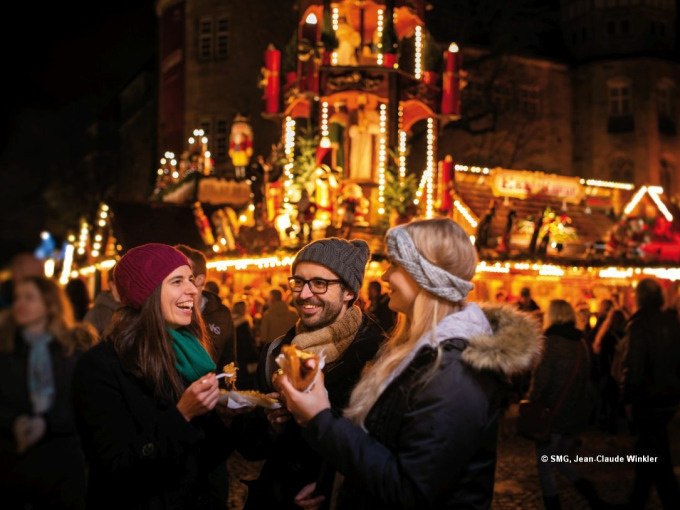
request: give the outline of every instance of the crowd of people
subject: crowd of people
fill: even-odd
[[[369,509],[418,508],[490,508],[493,494],[499,424],[512,400],[523,396],[552,410],[550,437],[535,443],[537,470],[546,509],[561,508],[556,473],[564,475],[592,508],[611,508],[574,465],[543,460],[577,451],[580,434],[593,425],[613,434],[626,430],[636,434],[635,454],[657,457],[657,462],[637,462],[628,508],[643,508],[654,486],[665,508],[680,508],[680,494],[671,459],[668,425],[680,404],[680,323],[676,309],[665,309],[663,288],[656,279],[642,279],[635,288],[636,306],[630,311],[611,300],[603,300],[593,327],[579,316],[579,308],[562,299],[551,299],[544,312],[526,287],[514,303],[499,293],[494,304],[469,301],[478,254],[461,227],[449,219],[420,220],[388,230],[385,242],[389,265],[379,281],[363,282],[371,253],[366,241],[326,238],[310,242],[296,254],[286,285],[252,288],[227,296],[219,283],[208,279],[205,254],[188,246],[150,243],[128,250],[109,273],[105,288],[90,305],[86,286],[74,283],[63,288],[41,274],[43,269],[29,258],[17,258],[0,320],[0,484],[5,508],[151,508],[226,509],[228,488],[227,458],[236,450],[247,459],[264,461],[258,479],[250,483],[245,508]],[[237,388],[261,392],[276,406],[235,408],[217,377],[230,362],[238,369]],[[312,375],[311,383],[301,388],[281,366],[280,359],[291,346],[305,353],[299,369]]]

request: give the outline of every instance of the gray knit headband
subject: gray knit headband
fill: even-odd
[[[406,270],[423,289],[441,298],[454,302],[462,301],[473,288],[473,284],[446,271],[428,261],[416,248],[411,237],[403,227],[396,227],[389,230],[386,236],[387,250],[390,258]]]

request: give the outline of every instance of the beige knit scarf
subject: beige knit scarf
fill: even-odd
[[[326,327],[316,330],[307,331],[299,320],[296,326],[297,333],[292,342],[298,348],[318,355],[323,351],[326,363],[330,363],[338,359],[352,342],[357,332],[362,321],[362,313],[359,307],[355,305],[348,309],[342,317]]]

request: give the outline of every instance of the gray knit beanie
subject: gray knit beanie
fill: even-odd
[[[293,274],[298,263],[305,262],[317,263],[326,267],[332,271],[357,295],[362,285],[366,265],[370,255],[368,244],[362,240],[348,240],[332,237],[314,241],[303,248],[298,252],[292,265]]]

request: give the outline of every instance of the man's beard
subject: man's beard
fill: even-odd
[[[298,311],[298,315],[303,325],[310,330],[317,330],[325,327],[333,323],[342,311],[343,303],[329,302],[318,300],[312,297],[304,300],[299,298],[293,301]],[[305,304],[309,304],[321,307],[321,310],[311,318],[306,318],[302,308]]]

